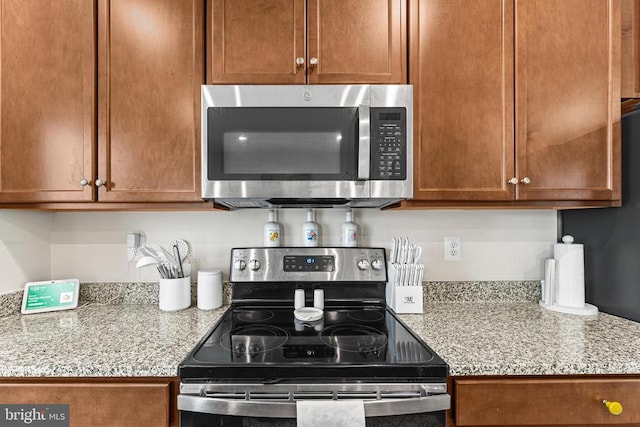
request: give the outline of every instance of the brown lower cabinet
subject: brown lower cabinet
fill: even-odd
[[[451,416],[449,426],[602,426],[608,425],[625,426],[640,426],[640,376],[602,376],[519,377],[459,377],[451,379],[453,394]],[[612,415],[603,404],[603,400],[620,402],[624,411],[619,415]]]
[[[69,427],[88,426],[97,427],[108,426],[128,427],[151,426],[179,426],[176,404],[177,391],[179,383],[177,378],[17,378],[0,380],[0,404],[69,404]]]

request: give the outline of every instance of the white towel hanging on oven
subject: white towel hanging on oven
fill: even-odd
[[[301,400],[296,402],[297,414],[297,427],[365,427],[364,401],[356,399],[354,400]]]

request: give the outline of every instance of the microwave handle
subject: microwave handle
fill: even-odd
[[[359,119],[359,132],[358,167],[358,180],[367,180],[370,176],[370,151],[371,147],[370,128],[370,107],[367,105],[361,105],[358,107]]]

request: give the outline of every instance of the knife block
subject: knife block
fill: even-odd
[[[423,313],[423,288],[421,285],[417,286],[395,286],[391,283],[387,283],[386,288],[386,296],[387,304],[391,309],[397,313]]]

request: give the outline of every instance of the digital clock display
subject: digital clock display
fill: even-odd
[[[284,257],[284,272],[291,272],[302,271],[313,272],[333,272],[335,268],[335,263],[334,256],[308,256],[288,255]]]

